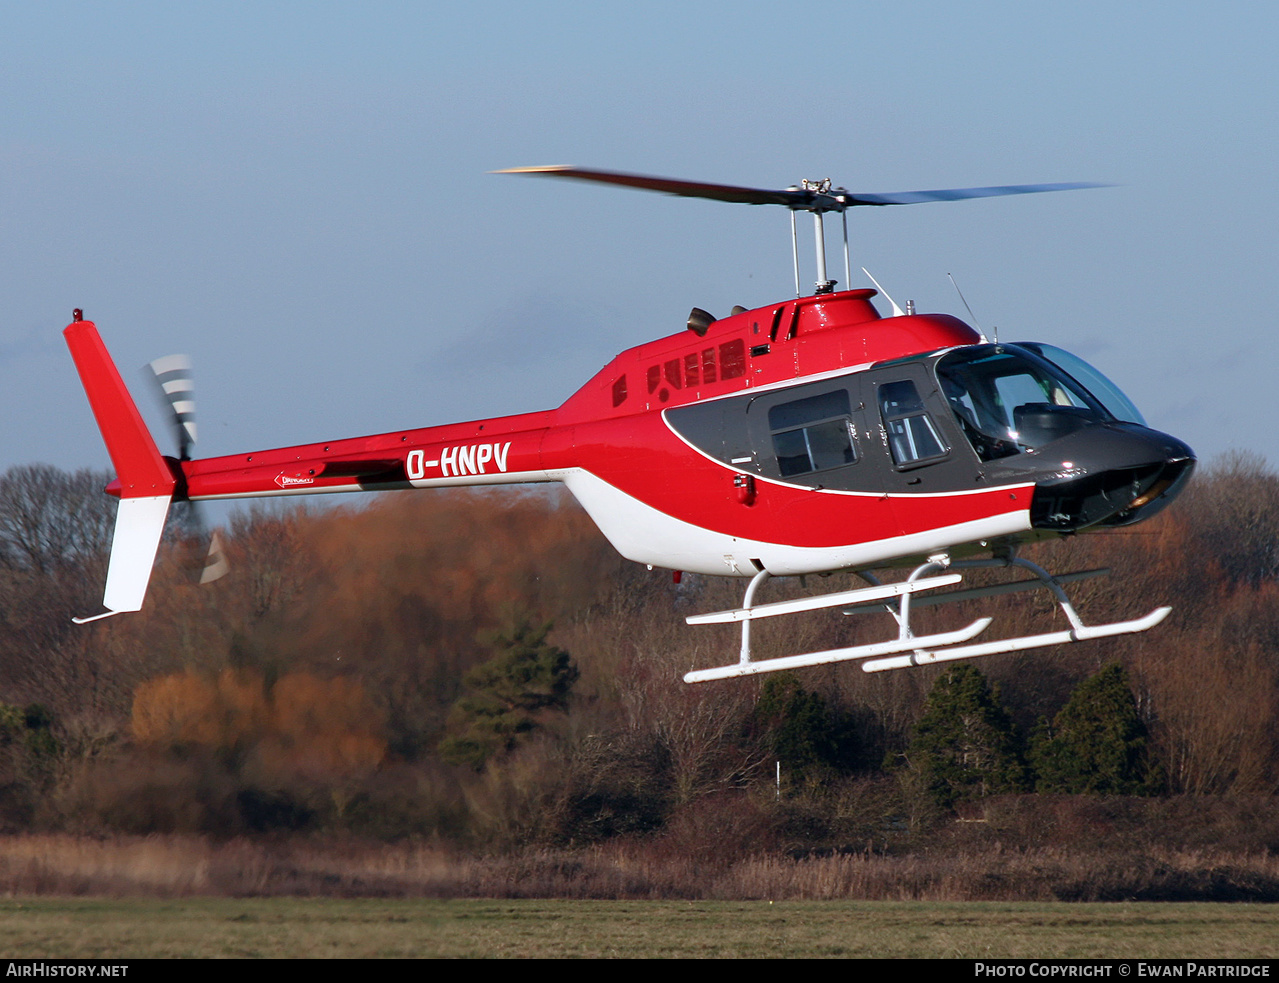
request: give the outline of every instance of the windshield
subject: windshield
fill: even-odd
[[[1088,424],[1117,418],[1104,403],[1057,365],[1026,347],[988,345],[962,348],[943,357],[936,367],[942,390],[966,437],[982,461],[1011,456],[1043,445]]]
[[[1056,365],[1082,384],[1090,393],[1103,403],[1108,411],[1117,419],[1146,426],[1146,422],[1139,410],[1118,387],[1094,367],[1071,353],[1051,345],[1040,343],[1023,343],[1019,346],[1032,351]]]

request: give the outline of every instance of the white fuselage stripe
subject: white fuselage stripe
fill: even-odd
[[[706,529],[662,513],[584,470],[574,469],[562,472],[562,480],[612,544],[626,558],[651,565],[713,575],[750,576],[757,572],[755,559],[774,575],[796,575],[856,567],[871,567],[902,556],[923,555],[966,544],[1031,530],[1028,508],[915,533],[827,547],[807,547],[755,540]]]

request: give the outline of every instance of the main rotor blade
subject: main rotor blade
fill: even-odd
[[[1003,186],[957,189],[943,189],[881,194],[854,194],[846,195],[850,205],[888,205],[957,200],[1104,187],[1111,186],[1103,183],[1078,182],[1067,183]]]
[[[841,188],[782,190],[760,189],[589,169],[563,165],[503,169],[492,173],[550,176],[617,185],[687,197],[693,197],[745,204],[777,204],[796,210],[808,210],[817,212],[838,211],[859,205],[878,206],[955,200],[1102,187],[1109,185],[1094,183],[1068,183],[929,190],[881,194],[869,193],[850,193]]]
[[[802,209],[813,196],[812,192],[757,189],[580,168],[564,165],[551,165],[505,169],[492,172],[499,174],[525,174],[568,178],[656,191],[684,197],[693,197],[747,204],[776,204]]]

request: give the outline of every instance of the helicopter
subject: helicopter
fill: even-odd
[[[195,433],[191,387],[181,356],[153,363],[179,435],[179,457],[161,455],[94,324],[77,311],[64,334],[116,471],[106,491],[120,499],[102,610],[78,624],[141,609],[171,503],[252,497],[545,482],[563,483],[622,556],[654,568],[747,580],[741,607],[686,617],[689,624],[741,624],[738,661],[685,674],[688,683],[854,660],[870,673],[1146,631],[1171,610],[1160,606],[1139,619],[1086,626],[1063,590],[1067,583],[1108,572],[1093,570],[1054,575],[1017,553],[1029,541],[1139,523],[1163,510],[1187,484],[1197,459],[1186,443],[1150,428],[1120,389],[1084,360],[1049,344],[994,342],[956,316],[892,307],[887,317],[872,303],[878,289],[837,289],[826,273],[824,215],[843,218],[845,283],[850,281],[847,209],[1100,187],[1093,184],[1044,184],[856,195],[823,179],[773,191],[555,165],[496,172],[581,180],[734,203],[779,205],[790,209],[796,297],[719,318],[694,307],[683,330],[620,353],[557,409],[202,459],[189,455]],[[975,643],[994,619],[984,616],[959,629],[918,635],[911,627],[912,608],[1037,588],[1051,591],[1070,626],[1064,630]],[[758,619],[838,607],[848,614],[887,610],[897,622],[897,635],[880,642],[753,660],[750,627]],[[768,579],[853,572],[866,586],[764,604],[755,599]],[[813,214],[817,278],[812,294],[800,291],[796,214]],[[1022,581],[956,590],[965,570],[1014,567],[1032,575]],[[905,579],[884,582],[874,571],[913,565]]]

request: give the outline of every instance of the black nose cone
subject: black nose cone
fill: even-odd
[[[1121,526],[1138,522],[1157,514],[1180,493],[1197,463],[1194,453],[1186,444],[1172,436],[1134,424],[1110,422],[1088,426],[1008,460],[1009,478],[1014,470],[1022,480],[1033,480],[1036,485],[1031,511],[1032,526],[1046,530],[1073,531],[1095,526]]]

